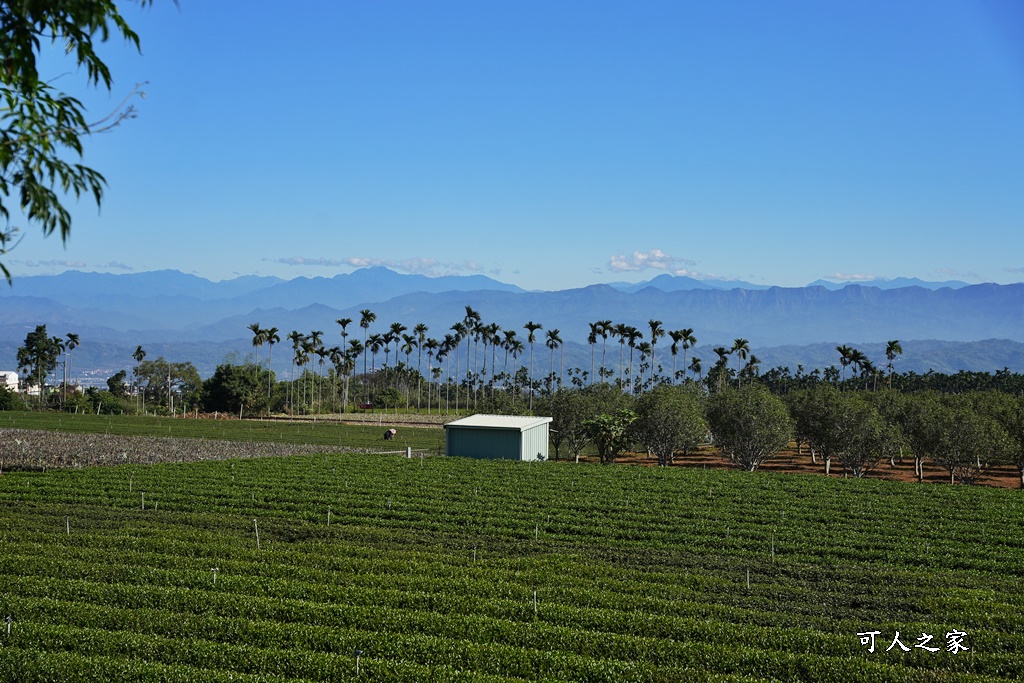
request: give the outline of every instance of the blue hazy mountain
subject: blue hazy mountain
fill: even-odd
[[[890,279],[881,278],[861,281],[853,281],[837,282],[820,279],[810,283],[808,287],[820,286],[832,290],[839,290],[851,285],[874,287],[881,289],[897,289],[907,287],[921,287],[932,290],[947,288],[957,289],[970,285],[966,282],[954,280],[938,282],[926,281],[916,278],[907,278],[899,277]]]
[[[358,305],[386,301],[394,297],[410,293],[436,293],[450,291],[491,291],[524,292],[521,288],[481,275],[429,277],[416,274],[401,274],[384,267],[377,266],[357,270],[349,274],[342,274],[329,278],[297,278],[275,284],[270,287],[250,292],[232,301],[242,309],[246,306],[275,307],[280,306],[294,308],[318,304],[345,308]]]
[[[756,285],[745,281],[735,280],[699,279],[687,276],[675,276],[667,274],[663,274],[651,279],[637,283],[620,282],[608,283],[609,286],[620,291],[631,293],[640,291],[645,288],[650,287],[664,292],[685,291],[697,289],[726,290],[737,289],[759,290],[768,289],[768,285]]]
[[[91,309],[90,324],[116,328],[187,330],[213,324],[222,319],[262,308],[283,307],[293,309],[319,304],[342,308],[375,303],[413,292],[432,292],[490,290],[521,292],[520,288],[481,275],[432,277],[400,274],[383,267],[372,267],[328,278],[323,277],[282,280],[278,278],[250,276],[216,282],[172,270],[132,274],[113,274],[70,271],[58,275],[18,277],[12,287],[0,288],[0,307],[13,307],[15,299],[29,297],[48,300],[73,309]],[[78,318],[64,317],[54,321],[73,320]]]
[[[559,330],[568,354],[581,353],[589,368],[588,324],[601,319],[631,325],[648,334],[648,320],[660,320],[665,329],[693,328],[699,346],[730,345],[736,337],[745,337],[755,349],[808,348],[823,344],[820,356],[839,343],[858,345],[881,344],[890,339],[927,340],[958,342],[932,362],[956,369],[958,348],[965,362],[985,358],[992,370],[1017,363],[1015,346],[989,346],[985,354],[964,343],[986,340],[1024,341],[1024,284],[926,287],[919,284],[892,288],[849,284],[838,289],[820,285],[798,288],[740,286],[666,275],[624,289],[604,284],[550,292],[527,291],[480,275],[433,278],[396,273],[384,268],[369,268],[329,278],[244,278],[215,282],[174,271],[120,275],[69,272],[62,275],[16,278],[14,287],[0,289],[0,368],[15,367],[14,351],[36,324],[46,324],[51,334],[79,333],[83,345],[76,352],[75,368],[86,370],[92,344],[129,351],[120,367],[131,365],[130,354],[138,344],[189,360],[217,364],[229,350],[242,354],[252,353],[250,323],[279,328],[282,338],[290,331],[324,330],[328,345],[341,345],[339,318],[353,318],[349,338],[361,338],[360,311],[368,308],[378,316],[369,333],[384,331],[394,322],[429,325],[429,336],[441,338],[471,305],[485,320],[527,336],[522,324],[531,320]],[[818,364],[816,353],[802,350],[795,354],[778,353],[786,363]],[[275,348],[275,364],[287,364],[288,344]],[[657,345],[658,358],[667,357],[671,341],[663,337]],[[548,355],[541,335],[534,352],[542,359]],[[618,341],[611,339],[607,353],[618,356]],[[759,352],[765,367],[775,364]]]
[[[245,276],[229,280],[213,281],[175,270],[163,270],[138,273],[116,274],[76,271],[72,270],[56,275],[22,276],[14,278],[10,287],[0,288],[0,296],[33,296],[49,298],[70,305],[78,305],[83,302],[94,303],[98,298],[119,297],[127,295],[138,298],[155,297],[183,297],[205,301],[224,298],[232,298],[279,284],[285,281],[275,277]]]

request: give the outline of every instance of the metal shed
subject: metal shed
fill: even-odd
[[[478,414],[446,424],[446,455],[490,459],[506,459],[530,461],[548,460],[549,425],[552,421],[552,417],[526,417]]]

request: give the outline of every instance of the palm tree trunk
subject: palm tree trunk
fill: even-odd
[[[532,412],[533,404],[533,366],[534,344],[533,342],[530,342],[531,351],[530,368],[530,372],[528,380],[530,392],[529,408]]]
[[[564,346],[565,346],[564,342],[560,346],[560,371],[558,381],[559,389],[562,385],[564,374]]]
[[[269,349],[268,374],[268,403],[267,408],[268,414],[270,411],[270,405],[272,398],[272,387],[273,383],[272,378],[272,352],[273,344],[269,344]]]

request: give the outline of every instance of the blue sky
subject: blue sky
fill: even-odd
[[[241,275],[330,276],[374,263],[426,274],[484,274],[531,289],[559,289],[609,281],[639,281],[667,272],[799,287],[818,278],[918,277],[1007,283],[1024,279],[1024,4],[1014,0],[865,0],[855,3],[785,0],[634,2],[331,1],[307,2],[161,0],[145,11],[125,2],[124,13],[142,40],[142,56],[115,40],[103,48],[116,79],[113,94],[86,92],[75,74],[61,75],[61,86],[85,98],[96,117],[107,113],[139,82],[148,81],[137,118],[87,141],[85,162],[105,174],[109,185],[101,211],[83,201],[74,208],[73,235],[67,245],[32,228],[4,261],[16,277],[75,269],[126,272],[173,268],[217,280]],[[69,67],[54,55],[45,62],[54,77]]]

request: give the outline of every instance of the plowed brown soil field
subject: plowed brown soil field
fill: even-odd
[[[795,447],[791,447],[760,466],[759,471],[824,475],[824,463],[819,456],[816,465],[812,463],[810,454],[806,448],[798,455]],[[676,457],[672,467],[700,467],[720,469],[735,469],[729,460],[712,447],[702,447],[698,453]],[[872,478],[911,482],[916,481],[913,457],[906,457],[901,461],[897,459],[893,468],[888,461],[881,461],[865,478]],[[1020,476],[1015,467],[1011,465],[991,467],[979,480],[977,484],[1003,488],[1020,488]],[[951,483],[948,471],[927,460],[924,469],[924,483]],[[616,464],[630,464],[646,466],[657,466],[657,457],[635,452],[616,458]],[[844,473],[841,463],[833,460],[829,477],[853,477],[848,472]],[[581,456],[580,461],[597,462],[597,456]]]

